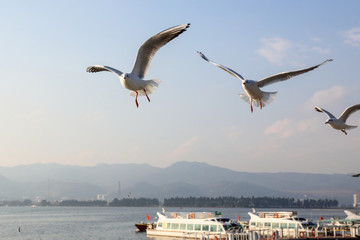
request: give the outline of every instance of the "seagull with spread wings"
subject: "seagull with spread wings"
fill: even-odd
[[[266,77],[258,81],[248,80],[243,77],[238,73],[231,69],[225,66],[216,63],[210,60],[202,53],[198,51],[198,53],[203,59],[227,72],[242,81],[242,86],[245,91],[245,94],[239,94],[241,98],[245,101],[250,104],[251,113],[253,110],[253,103],[256,107],[260,107],[260,109],[270,103],[275,97],[277,92],[265,92],[260,89],[261,88],[268,85],[281,81],[287,80],[293,77],[307,72],[313,70],[318,67],[332,60],[333,59],[329,59],[319,64],[308,68],[286,72],[282,72],[277,74]]]
[[[129,95],[135,96],[135,101],[137,108],[139,105],[137,99],[138,95],[145,95],[150,103],[148,95],[152,93],[160,83],[160,79],[143,80],[149,68],[152,58],[159,49],[170,41],[178,36],[185,31],[191,24],[183,24],[181,25],[175,26],[165,30],[153,36],[143,43],[139,49],[137,55],[135,63],[131,73],[123,73],[123,72],[111,67],[103,65],[93,65],[87,68],[87,72],[93,73],[103,71],[108,71],[113,73],[118,76],[123,87],[131,91]]]
[[[356,111],[360,110],[360,104],[356,104],[345,109],[345,111],[337,118],[325,109],[315,106],[315,109],[316,111],[325,113],[329,118],[325,123],[326,124],[337,130],[340,130],[345,133],[346,136],[347,134],[346,129],[350,129],[348,130],[358,127],[356,126],[351,126],[346,124],[346,121],[349,116]]]

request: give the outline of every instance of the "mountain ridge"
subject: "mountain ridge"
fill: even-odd
[[[291,197],[299,199],[304,198],[323,198],[336,199],[343,204],[352,204],[352,195],[360,191],[360,186],[358,179],[352,178],[346,174],[323,174],[288,172],[268,173],[264,172],[258,173],[235,171],[227,168],[214,166],[206,163],[181,161],[164,168],[154,167],[148,164],[99,164],[90,167],[56,164],[34,164],[11,167],[0,167],[0,186],[8,181],[6,185],[10,188],[0,188],[0,195],[3,199],[26,196],[30,198],[39,197],[53,199],[87,199],[91,198],[95,199],[97,194],[106,194],[109,199],[126,197],[131,193],[131,197],[155,197],[161,199],[171,197],[206,196],[210,197],[227,196],[248,196]],[[73,181],[70,185],[68,181]]]

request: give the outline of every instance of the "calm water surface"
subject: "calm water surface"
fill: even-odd
[[[134,223],[141,221],[146,221],[146,214],[148,214],[153,222],[157,212],[162,210],[158,208],[97,207],[96,207],[0,207],[0,239],[23,240],[109,240],[146,240],[146,233],[136,233]],[[192,208],[166,208],[169,212],[174,211],[178,212],[185,211],[221,211],[224,217],[229,217],[236,220],[240,214],[241,221],[250,219],[247,213],[252,210],[248,208],[230,208],[224,209],[218,208],[214,209],[202,208],[198,209]],[[344,218],[345,215],[342,209],[319,210],[315,209],[291,209],[298,211],[298,215],[317,221],[321,215],[324,219],[332,217],[337,217]],[[272,211],[276,209],[257,209],[257,211]],[[289,209],[277,209],[279,211],[288,211]]]

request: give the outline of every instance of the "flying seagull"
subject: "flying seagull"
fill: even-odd
[[[352,177],[360,177],[360,173],[358,174],[353,174]]]
[[[103,65],[93,65],[88,67],[86,71],[92,73],[103,71],[108,71],[113,73],[118,76],[123,87],[131,91],[129,95],[135,96],[135,101],[137,108],[139,105],[137,99],[138,95],[145,95],[150,103],[148,95],[152,93],[160,83],[160,79],[143,80],[149,68],[152,58],[159,49],[170,41],[178,36],[185,31],[191,24],[183,24],[181,25],[175,26],[165,30],[153,36],[143,43],[139,49],[137,55],[135,63],[131,73],[123,73],[123,72],[111,67]]]
[[[260,107],[260,109],[270,103],[275,97],[277,92],[265,92],[259,89],[267,85],[281,81],[287,80],[295,76],[305,73],[314,69],[332,60],[333,59],[329,59],[319,64],[308,68],[292,71],[287,72],[283,72],[270,76],[266,77],[258,81],[251,80],[247,80],[239,74],[233,70],[225,66],[216,63],[210,60],[202,53],[198,51],[198,53],[203,59],[227,72],[242,81],[242,86],[245,91],[245,94],[239,93],[240,97],[245,101],[250,104],[251,113],[253,110],[253,103],[256,107]]]
[[[351,126],[346,124],[346,121],[349,116],[353,113],[358,110],[360,110],[360,104],[356,104],[356,105],[351,106],[346,109],[345,110],[340,116],[339,118],[334,117],[331,113],[324,109],[319,107],[315,106],[315,109],[316,111],[326,113],[329,118],[325,123],[325,124],[329,124],[332,128],[339,130],[340,130],[346,134],[347,135],[346,129],[350,129],[348,130],[358,127],[356,126]]]

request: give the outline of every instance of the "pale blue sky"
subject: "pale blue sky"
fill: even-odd
[[[166,167],[177,161],[197,161],[241,171],[262,172],[288,171],[318,173],[347,173],[360,171],[359,151],[360,143],[360,128],[348,131],[348,136],[325,125],[326,116],[313,110],[314,104],[324,108],[338,116],[349,105],[360,103],[360,32],[359,1],[139,1],[35,1],[3,1],[0,9],[1,33],[0,41],[1,63],[0,80],[0,149],[2,166],[37,163],[54,163],[91,166],[100,163],[147,163],[154,166]],[[133,98],[114,75],[106,72],[91,74],[85,72],[86,67],[95,64],[108,65],[129,73],[134,63],[138,47],[151,36],[169,27],[191,22],[191,28],[161,49],[154,57],[146,79],[159,78],[163,81],[151,97],[151,104],[143,96],[139,100],[140,108],[136,108]],[[315,70],[287,81],[264,87],[263,91],[279,91],[274,102],[262,109],[256,108],[251,115],[249,105],[241,100],[237,94],[244,91],[239,80],[201,59],[195,51],[201,51],[212,60],[232,68],[248,79],[258,80],[271,74],[311,66],[330,58],[335,60]],[[360,125],[360,111],[348,118],[348,124]]]

